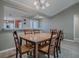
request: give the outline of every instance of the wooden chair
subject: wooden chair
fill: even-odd
[[[27,29],[29,30],[24,30],[24,34],[27,35],[28,34],[32,34],[32,30],[31,30]],[[26,41],[26,45],[28,44],[32,44]]]
[[[34,34],[39,33],[40,33],[40,30],[33,30]]]
[[[58,48],[57,50],[58,46],[58,42],[59,36],[59,32],[56,32],[52,31],[51,34],[51,36],[49,40],[49,44],[40,48],[39,47],[39,52],[44,53],[48,55],[48,59],[52,53],[54,57],[58,57],[58,50],[57,52]]]
[[[63,40],[64,38],[64,34],[62,30],[60,30],[60,40]]]
[[[44,41],[46,42],[43,42],[39,44],[41,46],[39,47],[45,46],[49,44],[49,41]],[[54,36],[56,34],[58,30],[56,29],[50,29],[50,35],[53,31]]]
[[[24,34],[26,35],[27,34],[32,34],[32,30],[24,30]]]
[[[62,30],[60,30],[60,31],[59,35],[60,33],[58,44],[58,52],[61,53],[61,42],[64,38],[64,35]]]
[[[20,40],[16,31],[14,31],[13,34],[15,44],[16,48],[16,59],[18,57],[18,53],[20,58],[22,57],[22,54],[27,53],[33,50],[31,45],[22,45],[22,41]]]

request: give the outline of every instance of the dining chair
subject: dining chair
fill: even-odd
[[[40,30],[33,30],[34,34],[40,33]]]
[[[16,48],[16,59],[18,56],[18,54],[20,58],[22,58],[22,54],[24,54],[32,51],[33,49],[31,45],[25,45],[27,44],[23,45],[22,44],[22,40],[20,40],[20,38],[18,36],[17,32],[15,31],[14,30],[13,35]]]
[[[43,42],[39,44],[41,48],[42,47],[45,46],[49,44],[49,41],[44,41],[46,42]],[[53,31],[54,36],[56,34],[58,30],[56,29],[50,29],[50,35]]]
[[[57,50],[58,46],[58,42],[59,36],[59,32],[53,31],[51,32],[51,36],[49,40],[48,39],[49,43],[49,44],[40,48],[39,47],[39,52],[49,55],[48,56],[49,59],[50,55],[53,55],[54,57],[58,57],[58,48]]]
[[[24,34],[26,35],[27,34],[32,34],[32,30],[24,30]]]
[[[24,30],[24,35],[32,34],[33,31],[31,30]],[[32,44],[31,43],[26,41],[26,45],[28,44]]]
[[[62,30],[60,30],[60,34],[58,44],[58,52],[61,53],[61,42],[64,38],[64,34]]]

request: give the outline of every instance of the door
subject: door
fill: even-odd
[[[79,42],[79,14],[75,14],[77,15],[74,15],[74,40],[77,42]]]

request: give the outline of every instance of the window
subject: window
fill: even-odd
[[[30,20],[30,27],[34,29],[38,29],[39,27],[39,21],[37,20]]]

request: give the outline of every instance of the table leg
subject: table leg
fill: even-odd
[[[22,44],[22,38],[20,38],[20,47]]]
[[[38,44],[36,44],[36,58],[38,58]]]
[[[38,43],[36,43],[34,49],[34,57],[37,58],[38,58]]]

